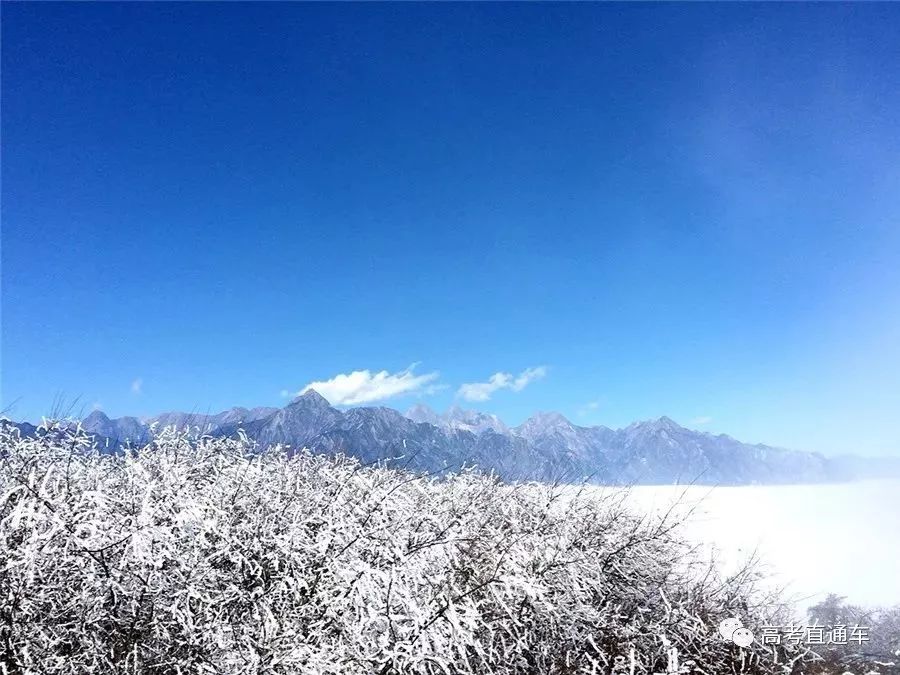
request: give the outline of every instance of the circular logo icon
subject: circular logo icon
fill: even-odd
[[[732,642],[740,647],[749,647],[755,639],[752,633],[748,628],[740,627],[733,632],[731,638]]]
[[[742,627],[742,623],[739,619],[732,617],[723,620],[719,625],[718,629],[721,636],[726,640],[731,641],[733,633]]]

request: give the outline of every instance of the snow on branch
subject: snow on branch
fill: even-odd
[[[245,438],[213,440],[166,428],[142,448],[113,455],[93,447],[89,436],[77,427],[49,424],[33,437],[22,437],[13,426],[0,427],[0,673],[117,673],[466,674],[561,674],[614,672],[632,649],[638,654],[637,673],[664,672],[669,648],[679,648],[682,663],[706,673],[735,672],[739,649],[716,634],[719,621],[738,614],[748,623],[772,621],[770,602],[755,589],[757,575],[752,566],[725,580],[709,561],[700,560],[669,523],[635,518],[615,500],[541,484],[506,484],[471,471],[437,478],[360,464],[350,458],[252,447]],[[744,672],[777,673],[765,650],[749,648],[743,656]]]

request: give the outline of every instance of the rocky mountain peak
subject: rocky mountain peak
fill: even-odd
[[[452,427],[477,433],[490,430],[500,433],[504,433],[508,431],[508,427],[495,415],[473,410],[462,409],[460,406],[454,405],[444,414],[444,418],[449,424]]]
[[[428,423],[437,426],[441,426],[441,416],[428,405],[423,403],[418,403],[407,410],[405,416],[411,420],[418,423]]]
[[[87,429],[100,424],[106,424],[110,422],[110,418],[101,410],[93,410],[89,415],[82,420],[82,426]]]
[[[666,416],[634,423],[623,429],[577,426],[557,412],[539,412],[511,431],[495,415],[454,406],[441,415],[423,403],[412,407],[404,416],[391,408],[367,407],[336,410],[316,391],[308,390],[282,409],[260,408],[234,408],[212,416],[170,412],[157,418],[162,424],[202,424],[204,433],[229,436],[241,429],[262,448],[278,444],[298,448],[307,447],[316,452],[344,452],[368,462],[402,458],[416,468],[432,471],[454,466],[475,465],[515,479],[579,480],[588,476],[595,481],[614,484],[678,482],[700,478],[712,484],[737,484],[822,481],[852,475],[866,475],[869,465],[862,461],[836,463],[814,454],[741,443],[731,437],[688,430]],[[81,423],[87,431],[104,439],[110,449],[130,442],[142,442],[154,431],[134,417],[111,419],[101,411],[94,411]],[[34,433],[34,426],[17,425],[27,433]]]
[[[652,422],[651,426],[657,429],[672,431],[684,430],[684,428],[679,425],[673,420],[666,416],[662,416]]]
[[[561,414],[556,412],[538,412],[527,420],[521,425],[514,430],[517,434],[526,438],[532,438],[556,431],[573,429],[573,426],[569,420]]]
[[[439,414],[428,406],[420,403],[412,407],[405,413],[406,417],[417,423],[428,423],[445,430],[460,430],[478,434],[489,430],[499,433],[507,433],[509,429],[496,415],[465,409],[457,405],[452,405],[444,414]]]
[[[321,409],[330,408],[331,406],[327,399],[326,399],[314,389],[308,389],[291,401],[290,406],[300,405],[307,408],[312,408]]]

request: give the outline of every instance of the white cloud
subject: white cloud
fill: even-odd
[[[490,377],[487,382],[473,383],[467,383],[460,386],[458,390],[457,395],[469,401],[488,401],[496,391],[503,389],[509,389],[516,392],[523,390],[530,383],[545,376],[547,371],[546,366],[530,367],[523,371],[517,376],[509,373],[497,372]]]
[[[405,394],[420,393],[427,393],[433,390],[433,382],[440,376],[437,371],[416,376],[414,370],[416,363],[404,370],[392,374],[385,370],[375,373],[368,370],[354,371],[348,374],[339,374],[328,380],[308,383],[298,394],[302,394],[313,389],[334,405],[352,405],[382,400]]]
[[[131,390],[133,394],[138,395],[142,394],[143,380],[140,376],[131,383]]]
[[[689,422],[693,425],[701,426],[711,423],[713,418],[709,416],[699,416],[694,418]]]
[[[595,411],[599,409],[602,403],[602,399],[598,399],[596,400],[590,401],[581,406],[578,410],[578,414],[583,417],[588,416]]]
[[[98,401],[93,403],[92,408],[93,411],[99,411],[103,409],[102,403]]]

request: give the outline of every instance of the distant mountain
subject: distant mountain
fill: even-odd
[[[819,454],[793,451],[762,445],[748,445],[725,435],[717,435],[686,429],[667,417],[634,423],[623,429],[613,430],[603,426],[583,427],[575,425],[558,413],[539,413],[512,431],[525,438],[545,455],[566,456],[572,465],[594,469],[594,478],[599,482],[647,484],[696,482],[722,484],[781,483],[792,482],[822,482],[834,479],[828,460]]]
[[[141,443],[151,437],[151,430],[149,426],[134,417],[124,417],[112,419],[101,411],[95,410],[82,420],[82,427],[87,431],[109,440],[116,444],[126,442]]]
[[[215,415],[177,412],[164,413],[145,421],[145,425],[161,427],[174,426],[178,428],[198,428],[204,431],[208,429],[217,429],[231,425],[239,425],[244,424],[267,417],[277,412],[279,408],[269,407],[259,407],[251,409],[240,407],[235,407]]]
[[[856,457],[826,458],[819,454],[742,443],[730,437],[686,429],[667,417],[634,423],[617,431],[603,426],[580,427],[554,411],[536,414],[517,427],[510,428],[494,415],[453,407],[441,414],[420,403],[403,414],[387,407],[361,407],[340,411],[315,391],[309,391],[282,408],[235,408],[213,415],[170,412],[143,421],[131,416],[114,419],[97,410],[81,421],[84,428],[110,446],[147,441],[156,429],[170,425],[216,436],[231,436],[241,430],[262,446],[281,444],[290,448],[306,447],[316,452],[349,454],[365,462],[383,461],[427,472],[474,466],[495,472],[503,478],[572,482],[585,480],[605,484],[662,484],[696,482],[705,484],[812,483],[870,477],[900,476],[900,459],[869,460]],[[18,423],[22,434],[34,433],[34,426]]]
[[[504,434],[509,432],[509,428],[495,415],[463,409],[458,406],[452,406],[441,416],[425,404],[419,404],[406,411],[405,416],[414,421],[422,423],[428,423],[446,430],[452,429],[467,431],[477,434],[489,430],[499,433]]]
[[[277,408],[260,407],[249,410],[245,408],[236,407],[214,415],[193,413],[169,412],[142,421],[134,417],[109,418],[106,414],[98,410],[94,411],[82,420],[82,427],[89,432],[101,436],[118,444],[126,442],[142,443],[151,437],[153,430],[171,426],[181,429],[194,429],[201,433],[216,433],[223,429],[240,427],[262,418],[268,417],[279,411]]]
[[[6,429],[10,427],[17,429],[21,436],[25,437],[32,436],[37,432],[37,426],[26,422],[16,422],[4,417],[0,417],[0,429]]]

